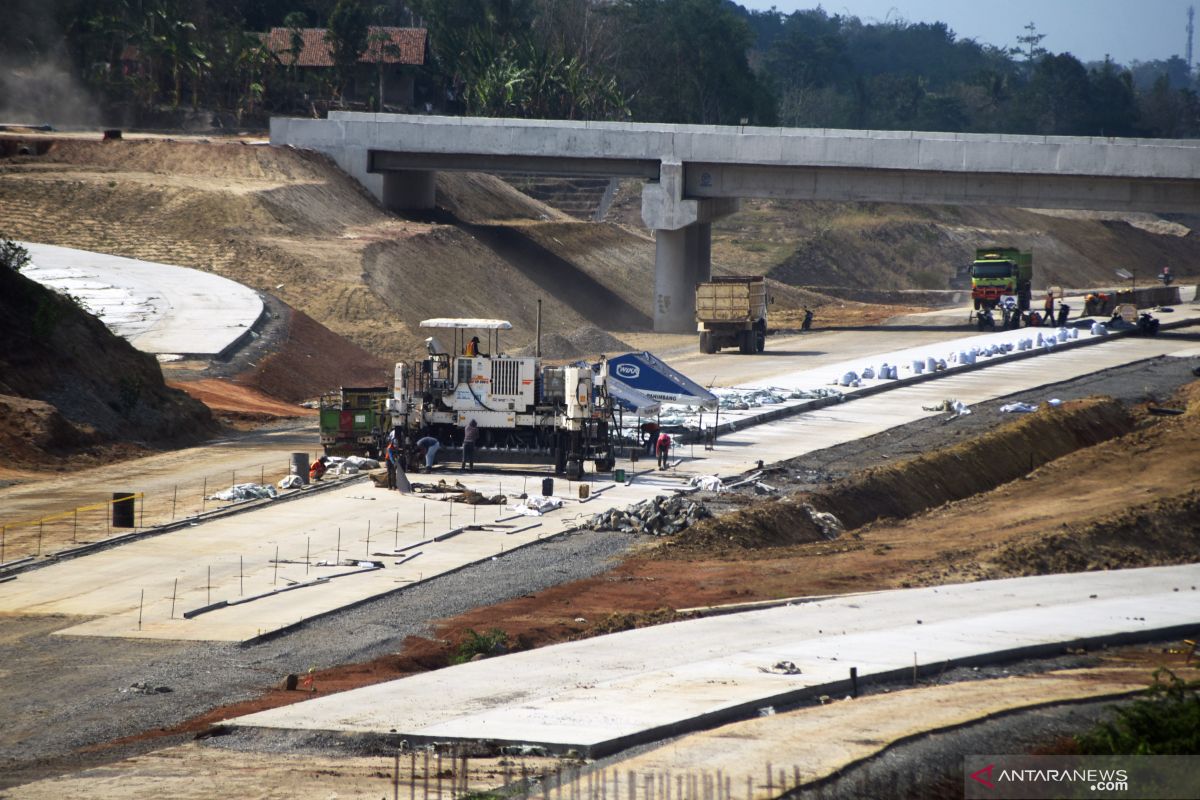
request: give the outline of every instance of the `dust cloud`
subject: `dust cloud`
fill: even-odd
[[[51,56],[47,56],[16,64],[10,59],[0,59],[0,124],[19,125],[50,125],[56,128],[83,126],[95,126],[101,124],[101,114],[88,92],[63,64]]]

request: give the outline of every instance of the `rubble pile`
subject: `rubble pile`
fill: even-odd
[[[805,390],[772,387],[768,388],[745,389],[733,388],[713,390],[718,395],[720,408],[724,410],[749,410],[753,408],[778,404],[789,400],[814,399],[840,395],[839,391],[825,387]]]
[[[844,526],[836,516],[830,513],[819,511],[809,504],[805,503],[801,507],[821,532],[825,539],[830,540],[838,538],[845,530]]]
[[[257,499],[275,498],[278,493],[274,486],[251,483],[235,484],[227,490],[217,492],[208,496],[208,500],[225,501],[241,501]]]
[[[707,507],[684,496],[658,497],[637,503],[624,509],[613,509],[596,514],[582,524],[584,528],[592,530],[608,530],[666,536],[675,534],[703,519],[712,518],[712,513]]]

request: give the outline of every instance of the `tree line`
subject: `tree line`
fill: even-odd
[[[104,110],[200,109],[230,113],[251,125],[274,113],[316,113],[330,105],[377,110],[382,103],[383,65],[361,62],[380,26],[427,28],[429,48],[426,64],[411,68],[416,108],[473,115],[715,124],[1182,138],[1200,136],[1200,85],[1182,58],[1120,65],[1110,60],[1085,65],[1072,54],[1047,51],[1034,24],[1015,28],[1008,48],[959,38],[943,23],[871,22],[814,8],[791,13],[748,11],[731,0],[58,0],[49,5],[31,0],[13,0],[8,26],[0,26],[0,68],[20,73],[23,65],[52,59],[83,84]],[[294,63],[305,28],[324,28],[334,65],[324,70],[301,69]],[[271,28],[286,28],[293,58],[268,48],[259,34]],[[391,46],[380,39],[376,53]]]

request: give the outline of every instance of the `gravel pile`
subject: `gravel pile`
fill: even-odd
[[[566,335],[554,333],[543,335],[541,343],[541,357],[553,360],[572,359],[597,356],[602,353],[609,354],[627,351],[631,349],[628,344],[600,329],[588,326]],[[519,350],[520,355],[529,356],[534,354],[537,345],[531,344]]]
[[[713,516],[707,507],[684,496],[675,496],[668,498],[658,497],[640,502],[624,509],[612,509],[592,516],[582,527],[594,531],[611,530],[629,533],[649,534],[663,536],[675,534],[700,520]]]

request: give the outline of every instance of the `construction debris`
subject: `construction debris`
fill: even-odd
[[[527,498],[520,504],[509,506],[509,509],[522,516],[539,516],[562,507],[563,503],[562,499],[552,496],[548,497],[535,495]]]
[[[144,682],[134,682],[129,688],[121,688],[118,692],[127,693],[149,695],[170,693],[174,690],[166,686],[151,686]]]
[[[274,486],[252,483],[236,484],[229,489],[212,494],[208,498],[209,500],[228,501],[243,501],[247,500],[273,498],[277,496],[277,492]]]
[[[438,500],[469,505],[504,505],[507,501],[507,496],[498,494],[494,495],[484,495],[476,491],[468,489],[456,495],[436,498]]]
[[[789,400],[816,399],[841,395],[837,390],[825,388],[817,388],[809,390],[787,389],[775,387],[748,389],[732,388],[714,389],[714,394],[718,395],[720,410],[748,410],[752,408],[779,404]]]
[[[692,477],[689,481],[689,487],[704,491],[710,491],[716,493],[720,493],[726,488],[719,477],[715,475],[702,475]]]
[[[794,675],[801,674],[801,669],[792,662],[787,660],[783,660],[776,663],[769,667],[759,667],[759,672],[787,675]]]
[[[821,531],[822,534],[826,539],[831,540],[838,538],[845,530],[844,526],[838,518],[831,513],[823,512],[817,510],[809,504],[805,503],[801,507],[809,516]]]
[[[660,536],[674,535],[701,520],[713,516],[707,507],[684,496],[668,497],[657,497],[637,503],[623,510],[613,509],[591,516],[581,527],[592,530],[610,530],[623,532],[644,533]]]
[[[947,398],[940,403],[932,406],[926,405],[921,408],[926,411],[946,411],[951,412],[951,418],[968,415],[972,413],[968,406],[959,400],[951,398]]]

